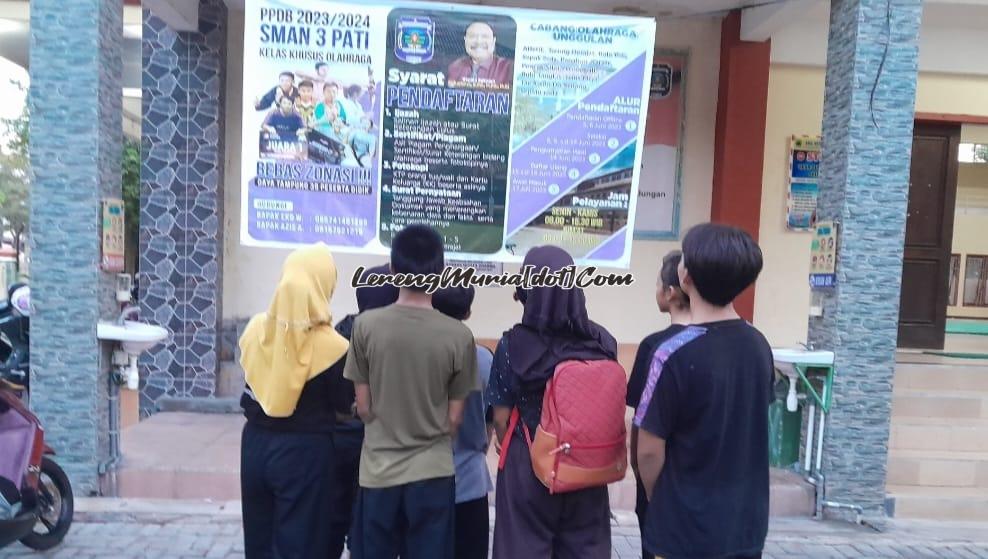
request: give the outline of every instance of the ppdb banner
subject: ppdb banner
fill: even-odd
[[[444,235],[448,258],[503,262],[520,262],[529,248],[549,243],[566,248],[581,265],[629,266],[655,37],[655,22],[651,19],[402,1],[246,0],[241,241],[249,246],[288,247],[322,241],[337,251],[387,255],[392,235],[410,223],[428,223]]]

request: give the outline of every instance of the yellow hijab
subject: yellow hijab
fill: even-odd
[[[241,360],[247,383],[266,415],[273,417],[287,417],[293,414],[305,383],[323,372],[344,355],[348,348],[348,341],[337,333],[333,327],[329,304],[337,283],[337,272],[332,254],[326,245],[322,243],[297,250],[290,254],[284,263],[281,278],[267,312],[252,317],[240,339]]]

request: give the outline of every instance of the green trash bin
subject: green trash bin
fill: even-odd
[[[802,420],[802,402],[795,412],[788,411],[786,405],[786,399],[788,392],[788,380],[784,377],[778,380],[775,386],[776,399],[769,405],[769,452],[770,466],[780,468],[788,468],[799,462]]]

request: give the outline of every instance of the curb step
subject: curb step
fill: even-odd
[[[185,398],[163,397],[157,401],[158,412],[180,412],[214,414],[238,414],[243,413],[239,403],[239,398],[234,397],[212,398]]]

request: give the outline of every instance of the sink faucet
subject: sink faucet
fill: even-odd
[[[139,312],[140,308],[137,306],[131,305],[123,308],[121,312],[116,321],[117,325],[123,326],[125,322],[127,317],[131,315],[135,315]]]
[[[808,351],[813,351],[815,350],[813,342],[803,343],[804,342],[799,342],[800,347],[801,346]]]

